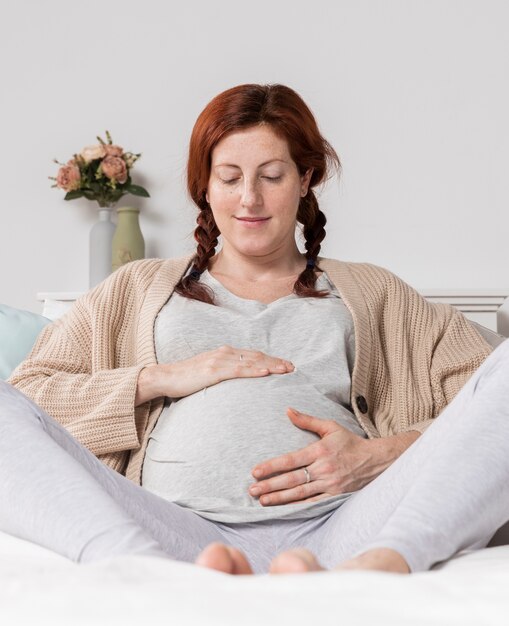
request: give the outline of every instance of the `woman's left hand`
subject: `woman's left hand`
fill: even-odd
[[[317,418],[299,412],[294,409],[287,409],[287,415],[297,427],[317,433],[321,439],[300,450],[283,455],[261,463],[254,467],[252,474],[258,480],[248,489],[251,496],[258,497],[262,505],[276,505],[317,501],[335,495],[357,491],[373,480],[395,461],[406,448],[418,438],[419,433],[415,431],[389,437],[369,440],[355,434],[331,420]]]

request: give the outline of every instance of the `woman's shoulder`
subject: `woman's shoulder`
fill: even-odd
[[[369,310],[383,311],[383,315],[400,315],[403,310],[417,319],[422,314],[427,315],[429,319],[441,320],[442,325],[446,324],[457,311],[451,305],[430,302],[413,287],[388,269],[371,263],[346,262],[335,259],[319,259],[319,267],[325,271],[342,296],[352,303],[362,302],[368,305]]]
[[[321,258],[317,261],[320,269],[324,270],[329,278],[344,297],[352,299],[360,298],[373,304],[378,302],[397,307],[410,305],[411,302],[416,303],[420,306],[425,304],[425,299],[418,291],[393,272],[381,266],[365,262],[347,262],[335,259]]]
[[[332,258],[320,257],[318,260],[319,267],[325,271],[333,280],[336,275],[343,279],[347,276],[357,281],[363,281],[370,278],[378,282],[381,281],[386,284],[395,281],[399,281],[404,282],[396,274],[384,267],[367,262],[350,262]]]

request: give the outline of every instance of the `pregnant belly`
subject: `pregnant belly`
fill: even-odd
[[[257,463],[306,446],[319,439],[316,434],[295,427],[286,415],[287,406],[294,406],[305,412],[328,419],[332,418],[352,429],[360,430],[348,411],[319,392],[302,377],[294,374],[283,377],[272,376],[256,379],[238,379],[224,382],[175,402],[165,408],[150,438],[143,469],[143,486],[161,496],[196,510],[221,508],[230,505],[241,506],[260,506],[257,500],[248,495],[248,486],[254,482],[251,471]]]

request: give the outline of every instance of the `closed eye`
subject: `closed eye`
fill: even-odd
[[[223,184],[230,185],[234,184],[234,183],[240,179],[237,178],[234,178],[230,179],[220,179]]]
[[[274,177],[266,176],[262,177],[269,181],[273,182],[277,182],[277,181],[281,180],[282,176],[281,175],[279,176]]]

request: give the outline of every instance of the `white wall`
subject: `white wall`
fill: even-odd
[[[38,311],[35,292],[85,290],[88,285],[88,232],[95,218],[94,204],[82,200],[64,203],[62,191],[51,189],[47,176],[57,172],[51,158],[66,159],[108,129],[124,148],[143,152],[132,177],[151,191],[151,200],[125,199],[142,207],[142,227],[147,243],[147,256],[175,256],[191,251],[195,212],[183,189],[188,136],[197,115],[211,98],[224,89],[243,82],[282,82],[296,89],[314,110],[323,132],[340,154],[343,165],[342,181],[332,180],[321,199],[330,223],[323,253],[347,260],[374,262],[390,269],[418,288],[509,287],[508,215],[509,71],[508,2],[493,0],[258,0],[249,3],[238,0],[189,0],[177,3],[161,0],[88,0],[79,4],[66,0],[20,0],[0,4],[1,139],[0,158],[1,186],[0,231],[1,302]]]

